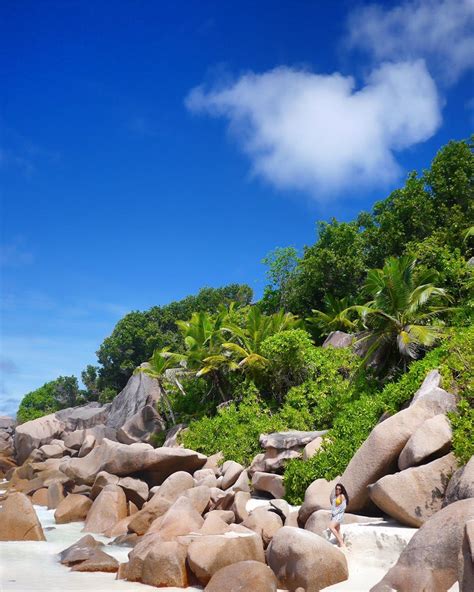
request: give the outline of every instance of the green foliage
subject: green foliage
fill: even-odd
[[[259,438],[262,433],[270,433],[285,427],[277,415],[273,415],[269,409],[258,397],[258,391],[252,383],[247,382],[247,396],[239,403],[231,403],[220,409],[214,417],[205,417],[192,423],[183,435],[182,440],[185,447],[193,449],[208,455],[221,451],[226,460],[232,460],[248,466],[256,454],[260,452]]]
[[[371,212],[362,212],[354,222],[339,222],[335,219],[318,223],[318,239],[314,245],[306,247],[303,256],[291,270],[283,286],[277,289],[271,279],[265,291],[264,302],[275,302],[290,311],[305,317],[310,315],[312,309],[326,311],[324,302],[327,297],[357,299],[364,281],[367,269],[382,266],[388,257],[399,257],[405,254],[421,256],[425,251],[417,246],[433,237],[433,244],[427,241],[428,251],[436,244],[436,250],[446,247],[448,251],[458,248],[467,256],[465,238],[467,228],[473,225],[474,217],[474,157],[472,141],[449,142],[440,150],[432,161],[431,168],[419,176],[414,172],[409,175],[404,186],[391,193],[385,200],[377,202]],[[439,287],[450,288],[451,281],[456,280],[456,263],[449,257],[442,256],[433,266],[433,261],[421,262],[430,268],[438,270],[440,275]]]
[[[277,401],[281,401],[288,390],[292,387],[300,384],[313,375],[316,370],[316,359],[315,348],[309,335],[304,329],[294,329],[279,332],[269,337],[262,343],[261,352],[267,362],[265,369],[265,376],[267,387]]]
[[[357,324],[354,320],[355,315],[350,308],[352,303],[348,297],[336,298],[330,295],[325,295],[324,302],[325,307],[323,311],[312,309],[312,316],[306,319],[307,325],[314,336],[319,339],[328,335],[333,331],[354,332],[357,328]]]
[[[465,398],[459,403],[457,413],[451,413],[450,417],[453,433],[452,443],[453,447],[453,451],[458,461],[461,466],[467,463],[474,454],[474,409]]]
[[[278,247],[269,253],[261,262],[268,267],[266,274],[269,284],[265,289],[264,295],[261,304],[263,310],[267,313],[272,313],[287,307],[287,286],[293,275],[298,263],[298,253],[296,249],[292,247]]]
[[[407,255],[398,258],[392,257],[387,259],[382,269],[369,270],[363,291],[372,299],[363,306],[350,307],[360,315],[367,334],[358,341],[367,345],[365,361],[370,362],[377,359],[377,369],[386,371],[406,364],[411,359],[416,359],[436,342],[442,334],[440,324],[435,325],[437,315],[447,310],[439,305],[450,300],[445,290],[434,285],[435,275],[432,270],[417,270],[416,260]]]
[[[474,327],[455,331],[445,337],[439,347],[432,350],[422,359],[411,364],[408,371],[395,382],[390,382],[378,393],[362,391],[359,397],[342,406],[327,437],[320,452],[308,461],[293,460],[288,463],[285,472],[285,484],[288,502],[296,504],[301,503],[306,489],[316,478],[333,479],[342,473],[356,451],[365,440],[384,412],[397,412],[403,404],[410,400],[430,370],[438,368],[442,376],[442,384],[445,389],[458,395],[468,403],[463,403],[459,417],[451,418],[453,425],[453,439],[456,454],[462,459],[471,448],[468,439],[473,437],[468,431],[473,414],[468,410],[473,406],[472,392],[474,359],[473,349],[474,339]]]
[[[106,404],[112,402],[113,400],[117,395],[118,394],[116,390],[111,387],[105,387],[100,393],[99,398],[99,402],[102,404]]]
[[[284,299],[288,307],[292,312],[306,316],[312,309],[321,310],[324,306],[324,299],[328,294],[336,298],[350,297],[354,299],[366,275],[366,249],[365,240],[358,224],[353,222],[347,223],[332,219],[330,223],[322,222],[318,223],[318,240],[315,245],[306,248],[304,254],[286,287],[288,293]]]
[[[100,392],[98,384],[98,366],[88,365],[81,373],[81,379],[83,383],[86,388],[85,394],[85,398],[89,401],[98,401],[100,396]]]
[[[187,424],[204,416],[209,415],[213,415],[217,406],[216,402],[209,397],[209,393],[210,387],[208,381],[204,378],[194,378],[181,379],[182,391],[176,384],[166,383],[166,388],[174,415],[176,423],[183,423]],[[158,411],[163,413],[163,404],[160,404]]]
[[[358,396],[359,391],[364,388],[367,392],[370,388],[363,375],[356,375],[360,361],[357,356],[348,349],[341,349],[313,347],[311,354],[311,378],[299,386],[291,388],[287,393],[284,404],[279,413],[284,423],[294,429],[309,430],[329,429],[342,406]]]
[[[193,313],[201,311],[214,312],[222,304],[227,305],[233,301],[243,306],[248,305],[252,298],[252,290],[246,285],[232,284],[221,288],[202,288],[198,294],[164,306],[156,306],[144,312],[135,311],[128,314],[118,322],[110,336],[106,338],[97,351],[98,360],[101,365],[98,384],[100,391],[109,386],[117,392],[122,390],[136,367],[152,356],[154,350],[167,347],[171,350],[180,352],[184,351],[184,343],[176,325],[177,320],[190,319]]]
[[[57,411],[61,409],[73,406],[84,402],[82,394],[79,390],[78,385],[77,378],[73,376],[68,376],[64,377],[60,377],[53,381],[46,383],[42,386],[24,396],[20,404],[17,414],[17,418],[18,422],[23,423]]]

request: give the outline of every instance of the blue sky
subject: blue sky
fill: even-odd
[[[168,302],[196,292],[200,287],[246,281],[259,296],[265,283],[261,258],[276,246],[292,245],[300,249],[315,240],[315,221],[333,216],[348,220],[402,183],[408,170],[426,168],[437,149],[450,139],[467,138],[473,126],[473,0],[424,0],[374,4],[293,0],[160,2],[132,0],[109,3],[8,0],[2,4],[2,78],[0,175],[2,200],[0,236],[1,324],[1,370],[0,413],[14,413],[23,394],[60,375],[78,374],[87,363],[94,363],[96,349],[125,312]]]

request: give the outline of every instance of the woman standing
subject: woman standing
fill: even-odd
[[[339,547],[345,547],[340,531],[340,526],[343,520],[344,515],[349,499],[345,487],[340,483],[338,483],[335,488],[335,492],[330,495],[331,507],[331,520],[329,528],[336,538],[338,542]]]

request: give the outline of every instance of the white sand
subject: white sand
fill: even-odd
[[[54,510],[48,510],[39,506],[34,506],[45,531],[47,542],[0,542],[0,592],[149,592],[156,591],[158,588],[136,583],[115,580],[116,574],[70,572],[69,568],[60,564],[56,555],[86,534],[82,532],[83,522],[56,525],[54,519]],[[130,547],[106,546],[103,550],[121,562],[127,561]],[[159,588],[171,592],[180,592],[180,588]],[[106,543],[111,540],[97,535],[92,536]],[[201,589],[189,587],[187,591],[197,591]],[[54,530],[45,530],[49,527],[54,527]]]

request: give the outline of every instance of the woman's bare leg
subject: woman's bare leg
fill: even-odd
[[[340,524],[336,522],[331,522],[329,526],[329,528],[336,538],[339,547],[344,547],[345,545],[342,537],[340,533]]]

